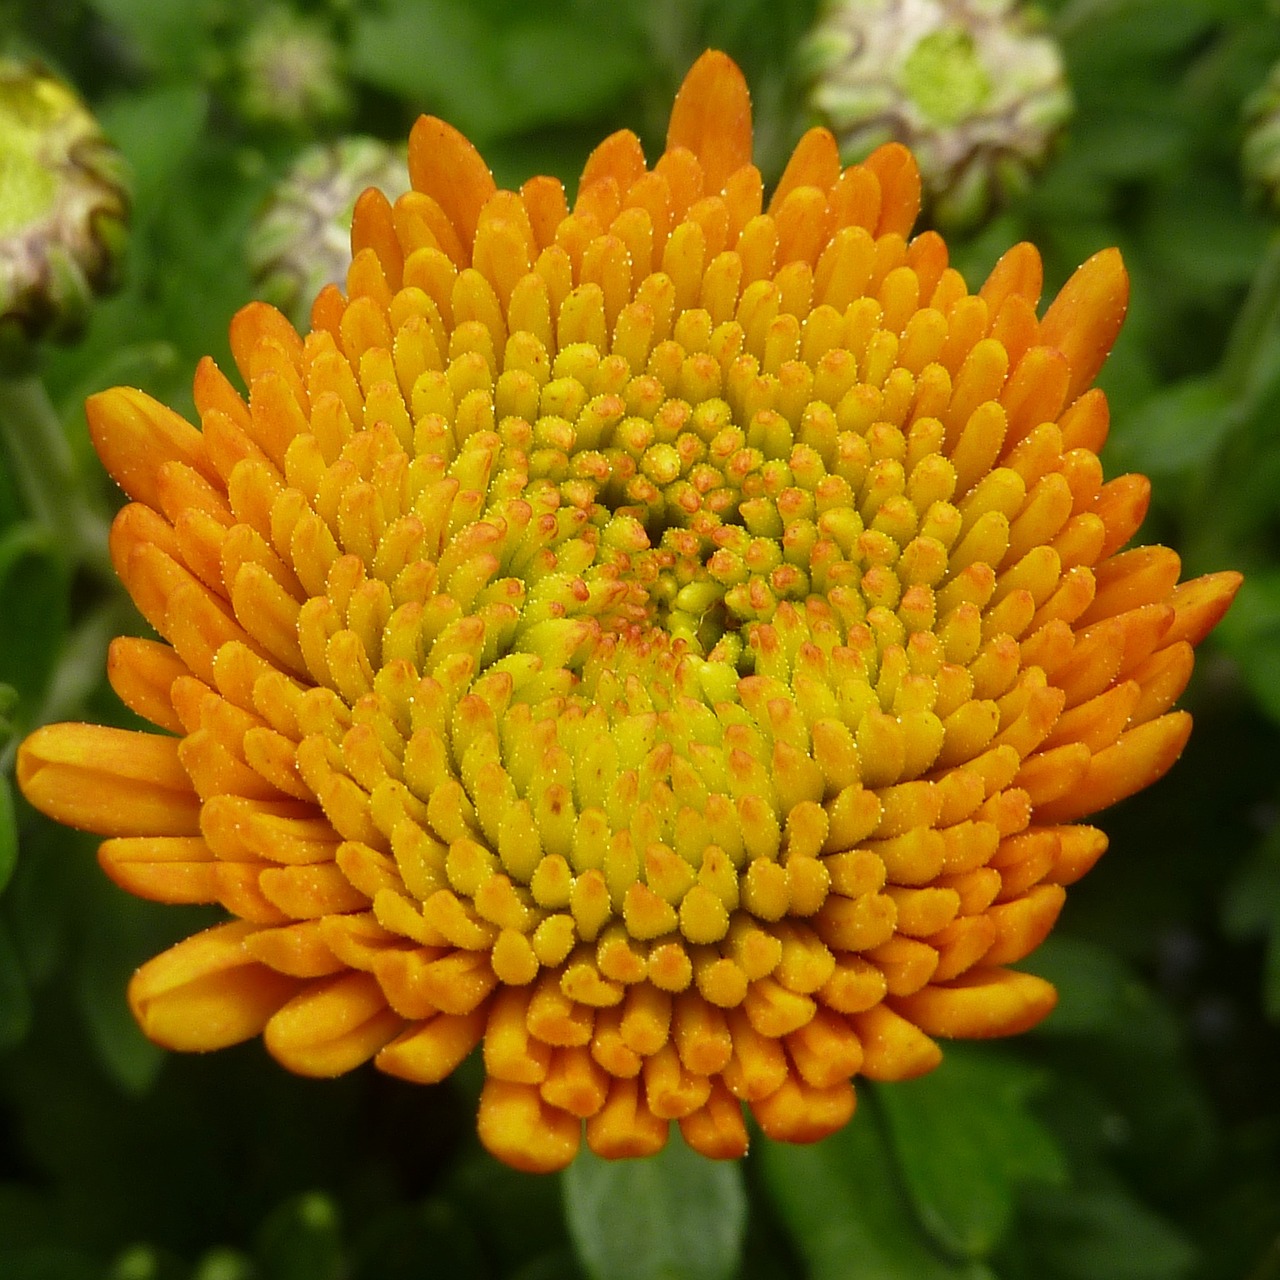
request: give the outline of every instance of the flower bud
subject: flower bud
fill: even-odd
[[[813,77],[810,103],[837,136],[845,161],[860,160],[885,141],[903,141],[915,153],[935,221],[955,227],[972,226],[1001,201],[1021,191],[1073,110],[1059,46],[1048,34],[1037,32],[1030,11],[1015,0],[844,0],[830,5],[807,42],[803,56]]]
[[[1280,62],[1272,68],[1264,84],[1246,100],[1243,111],[1245,131],[1242,146],[1242,161],[1246,180],[1263,199],[1272,213],[1280,213]]]
[[[253,123],[304,131],[348,117],[352,101],[341,52],[324,21],[302,16],[283,6],[269,7],[249,29],[239,47],[235,74],[238,82],[233,101],[245,119]]]
[[[43,338],[66,342],[80,335],[93,297],[115,288],[127,228],[128,198],[121,156],[73,90],[37,64],[0,60],[0,363],[19,366],[30,355],[29,344]]]
[[[373,138],[354,136],[304,150],[286,174],[255,221],[247,248],[250,268],[262,297],[304,323],[313,299],[327,283],[343,284],[351,261],[350,234],[354,202],[367,187],[379,187],[393,200],[410,186],[404,151]]]

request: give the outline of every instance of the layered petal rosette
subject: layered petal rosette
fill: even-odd
[[[1239,579],[1224,573],[1179,584],[1179,557],[1161,546],[1126,550],[1149,500],[1143,477],[1102,478],[1107,401],[1091,384],[1125,315],[1127,278],[1113,250],[1089,260],[1040,317],[1041,261],[1028,244],[1013,248],[972,296],[934,233],[909,238],[921,187],[911,155],[894,144],[845,169],[828,131],[806,133],[767,204],[752,156],[749,92],[729,58],[706,53],[677,95],[664,152],[651,170],[633,133],[614,133],[589,157],[573,207],[552,177],[500,192],[474,147],[442,120],[421,118],[410,139],[411,191],[393,203],[372,189],[357,204],[347,290],[321,293],[306,337],[261,303],[239,312],[230,333],[246,396],[206,359],[194,380],[199,429],[137,390],[115,388],[88,403],[96,448],[130,499],[112,529],[114,564],[158,639],[118,638],[109,654],[112,686],[157,732],[55,724],[24,743],[18,777],[32,803],[57,819],[104,835],[101,863],[129,891],[164,902],[221,903],[230,918],[142,966],[128,995],[146,1034],[173,1049],[210,1050],[258,1035],[286,1068],[325,1077],[367,1062],[410,1081],[439,1082],[482,1046],[481,1139],[501,1159],[529,1171],[563,1167],[581,1143],[610,1158],[657,1152],[674,1121],[696,1151],[731,1158],[747,1149],[744,1103],[770,1138],[805,1142],[832,1133],[854,1113],[854,1077],[900,1080],[939,1063],[938,1038],[1003,1036],[1032,1026],[1054,1006],[1049,984],[1010,967],[1038,945],[1107,838],[1079,821],[1162,776],[1186,743],[1189,716],[1170,709],[1192,673],[1192,649],[1225,611]]]

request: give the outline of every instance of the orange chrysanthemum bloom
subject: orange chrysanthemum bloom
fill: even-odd
[[[764,212],[744,78],[728,57],[706,53],[677,95],[664,153],[651,171],[630,131],[610,136],[589,158],[572,213],[554,178],[499,192],[477,151],[447,123],[424,117],[410,138],[411,191],[393,205],[373,189],[357,205],[348,293],[322,292],[305,339],[263,304],[241,310],[230,331],[248,400],[206,359],[194,380],[201,431],[135,389],[109,390],[87,406],[97,451],[130,498],[111,537],[118,572],[160,641],[121,637],[111,648],[110,679],[123,701],[165,733],[60,724],[31,735],[18,762],[22,790],[47,815],[107,836],[99,857],[119,885],[162,902],[221,903],[233,917],[143,965],[128,993],[141,1026],[162,1046],[205,1051],[256,1036],[290,1070],[327,1077],[366,1062],[411,1081],[438,1082],[483,1043],[480,1138],[502,1160],[531,1171],[565,1166],[581,1141],[608,1158],[657,1152],[675,1119],[693,1149],[726,1158],[747,1149],[743,1102],[771,1138],[810,1142],[850,1120],[856,1076],[900,1080],[938,1064],[936,1037],[995,1037],[1031,1027],[1055,1004],[1049,984],[1008,967],[1038,945],[1106,837],[1077,821],[1162,776],[1187,741],[1189,716],[1169,710],[1239,581],[1230,573],[1179,584],[1179,557],[1162,546],[1121,552],[1148,504],[1145,478],[1102,479],[1107,402],[1091,385],[1126,311],[1127,278],[1113,250],[1088,261],[1038,320],[1041,267],[1033,247],[1014,247],[972,296],[932,232],[908,240],[920,192],[912,157],[896,144],[843,171],[828,131],[805,135]]]

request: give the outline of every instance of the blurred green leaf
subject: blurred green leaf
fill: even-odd
[[[1120,455],[1120,465],[1154,475],[1165,475],[1201,465],[1217,451],[1225,437],[1240,420],[1230,397],[1220,385],[1216,377],[1188,379],[1160,391],[1118,425],[1112,449]]]
[[[0,894],[7,885],[16,865],[18,852],[18,838],[12,790],[9,780],[6,776],[0,776]]]
[[[1263,971],[1263,1007],[1270,1018],[1280,1021],[1280,828],[1274,828],[1229,884],[1223,900],[1223,920],[1228,933],[1239,939],[1262,937],[1266,940],[1266,955]]]
[[[637,83],[645,68],[641,51],[624,13],[559,2],[526,7],[514,21],[462,0],[391,0],[382,9],[358,12],[351,56],[352,72],[370,83],[433,109],[477,141],[589,116],[600,111]]]
[[[197,146],[208,112],[208,96],[202,88],[191,84],[177,84],[119,97],[104,105],[98,114],[104,130],[129,161],[134,208],[145,221],[161,203],[169,177]]]
[[[746,1199],[738,1164],[710,1161],[692,1151],[674,1134],[661,1154],[644,1160],[605,1161],[584,1148],[562,1176],[567,1223],[579,1256],[592,1280],[727,1280],[737,1269],[746,1219]]]
[[[1176,1280],[1190,1273],[1196,1260],[1194,1251],[1177,1231],[1119,1187],[1082,1189],[1034,1198],[1028,1210],[1028,1238],[1042,1263],[1063,1280]]]
[[[78,1251],[51,1244],[23,1249],[10,1250],[0,1246],[0,1274],[7,1280],[101,1280],[101,1268],[93,1259]]]
[[[58,653],[67,620],[69,568],[59,550],[52,545],[48,532],[28,524],[19,524],[0,536],[0,680],[15,687],[24,699],[35,703],[46,684]]]
[[[950,1253],[970,1257],[988,1257],[1009,1229],[1014,1213],[1016,1188],[1027,1182],[1058,1184],[1066,1181],[1066,1164],[1052,1137],[1030,1112],[1029,1101],[1046,1083],[1043,1074],[993,1052],[951,1045],[940,1067],[919,1079],[877,1090],[877,1099],[885,1115],[887,1131],[919,1220],[936,1242]]]
[[[31,1022],[32,1008],[27,979],[18,952],[13,943],[7,922],[0,918],[0,1051],[12,1048],[24,1038]]]
[[[257,1254],[265,1280],[341,1280],[345,1269],[342,1253],[339,1215],[336,1205],[326,1193],[316,1191],[298,1196],[278,1206],[268,1217],[260,1230]]]
[[[130,42],[140,59],[162,74],[171,75],[192,74],[199,70],[204,48],[205,18],[214,7],[211,0],[89,0],[92,7]]]
[[[353,1248],[351,1273],[355,1280],[420,1280],[424,1259],[430,1258],[432,1267],[442,1275],[483,1279],[492,1273],[484,1259],[473,1223],[451,1202],[437,1197],[409,1209],[399,1209],[382,1214],[366,1229]]]
[[[864,1103],[858,1115],[842,1130],[819,1143],[805,1147],[763,1141],[758,1148],[766,1185],[799,1254],[809,1264],[811,1280],[994,1280],[990,1271],[983,1263],[948,1260],[936,1252],[913,1218],[911,1206],[902,1188],[897,1160],[885,1141],[875,1108]]]
[[[1120,1031],[1146,1002],[1146,994],[1142,985],[1113,952],[1094,943],[1060,934],[1049,937],[1025,963],[1024,967],[1053,983],[1059,994],[1058,1004],[1050,1016],[1037,1028],[1036,1035],[1046,1037]]]

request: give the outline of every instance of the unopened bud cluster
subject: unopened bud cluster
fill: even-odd
[[[805,57],[813,76],[810,104],[837,135],[845,162],[862,159],[882,143],[898,139],[911,147],[917,159],[936,221],[954,226],[973,225],[995,204],[1024,188],[1029,173],[1043,161],[1056,134],[1072,112],[1072,102],[1058,45],[1049,35],[1036,31],[1028,10],[1016,0],[841,0],[830,5],[807,43]]]
[[[82,330],[93,297],[114,287],[126,232],[128,205],[122,159],[73,90],[38,65],[0,60],[0,358],[9,365],[21,360],[30,342],[45,338],[66,342]]]

